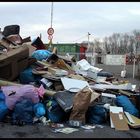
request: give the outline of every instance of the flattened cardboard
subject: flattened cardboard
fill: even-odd
[[[122,112],[118,113],[114,113],[110,112],[110,116],[115,127],[115,130],[129,130],[129,127],[124,117],[124,113]]]
[[[129,97],[133,95],[133,93],[129,91],[119,90],[119,94],[120,92],[121,94]]]
[[[84,87],[88,86],[89,88],[89,85],[87,81],[79,80],[70,78],[62,77],[61,80],[64,87],[64,89],[69,90],[74,88],[79,89],[77,92],[84,88]]]
[[[51,65],[46,62],[42,61],[37,60],[39,61],[35,62],[39,65],[45,67],[43,68],[47,68],[51,66]]]
[[[61,81],[61,77],[56,76],[51,74],[51,73],[47,71],[47,73],[41,76],[43,77],[53,81]]]
[[[112,106],[110,106],[110,114],[111,128],[114,128],[115,126],[115,130],[129,130],[129,127],[126,121],[124,116],[123,109],[122,107]]]
[[[37,49],[33,46],[32,46],[30,42],[28,43],[23,43],[23,46],[27,46],[29,49],[29,56],[32,56],[32,53]]]
[[[124,116],[125,119],[128,124],[131,128],[140,128],[140,119],[131,114],[129,114],[134,121],[134,123],[132,123],[128,120],[126,116]]]
[[[38,70],[34,69],[33,68],[32,73],[38,75],[42,75],[47,73],[47,71],[43,70]]]
[[[100,94],[94,91],[92,91],[90,103],[93,103],[98,97],[99,99]]]
[[[130,83],[126,83],[128,84],[115,85],[111,84],[113,85],[101,84],[96,84],[89,86],[93,89],[97,90],[100,89],[98,90],[112,89],[116,89],[120,90],[118,89],[123,90],[132,90],[132,84]]]
[[[68,72],[65,70],[57,68],[48,67],[48,72],[49,72],[54,75],[57,76],[64,76],[68,75]]]
[[[129,121],[130,123],[134,124],[135,122],[130,115],[129,112],[125,112],[124,111],[125,115]]]
[[[69,74],[68,77],[74,79],[86,81],[84,77],[80,75],[76,74]]]
[[[110,108],[110,112],[116,113],[123,112],[123,108],[121,107],[113,106],[108,107]],[[113,122],[112,123],[112,118],[110,117],[111,128],[115,128]]]
[[[71,67],[67,64],[65,63],[63,59],[58,59],[55,64],[58,68],[66,70],[70,70],[73,71]]]

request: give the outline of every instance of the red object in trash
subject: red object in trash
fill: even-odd
[[[87,47],[81,45],[80,48],[80,61],[82,59],[86,59],[85,53],[87,49]]]

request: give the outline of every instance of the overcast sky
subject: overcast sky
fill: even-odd
[[[54,28],[53,43],[72,43],[86,41],[88,32],[90,33],[90,42],[95,38],[102,38],[106,36],[112,35],[114,33],[121,33],[130,32],[136,29],[140,29],[140,2],[53,2],[53,16],[52,27]],[[42,34],[42,40],[45,44],[49,42],[48,37],[47,30],[51,25],[51,2],[0,2],[0,27],[3,32],[4,26],[16,24],[20,25],[20,34],[22,38],[26,37],[31,36],[31,40]]]

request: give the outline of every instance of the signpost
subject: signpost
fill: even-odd
[[[50,27],[47,32],[49,36],[50,35],[53,35],[54,33],[54,29],[51,27]]]
[[[49,40],[52,40],[53,38],[52,34],[51,36],[50,34],[48,37]]]
[[[54,29],[52,28],[53,14],[53,3],[52,1],[51,8],[51,26],[52,27],[48,28],[47,32],[49,36],[48,37],[49,41],[50,39],[49,45],[50,50],[51,48],[52,42],[53,36],[52,36],[54,33]]]
[[[52,42],[54,31],[55,30],[51,27],[47,30],[48,36],[49,34],[48,39],[50,40],[50,44],[49,42],[50,45],[50,49],[51,47]]]

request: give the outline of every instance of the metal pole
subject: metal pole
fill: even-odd
[[[53,16],[53,3],[52,1],[51,8],[51,28],[52,28]],[[50,49],[52,46],[52,38],[50,41]]]
[[[126,68],[126,55],[125,53],[125,58],[124,65],[124,69],[123,69],[125,72]]]
[[[134,45],[133,48],[134,57],[133,62],[133,80],[135,76],[135,66],[136,58],[135,60],[136,50],[136,45]]]
[[[89,35],[90,35],[88,31],[88,48],[89,46]]]
[[[135,56],[134,56],[133,69],[133,80],[135,76],[135,60],[136,62]]]
[[[90,35],[88,31],[88,49],[90,46],[89,39],[89,35]],[[89,60],[91,64],[92,60],[91,62],[92,59],[88,59],[88,62]]]
[[[51,10],[51,26],[52,28],[53,16],[53,3],[52,1]]]

